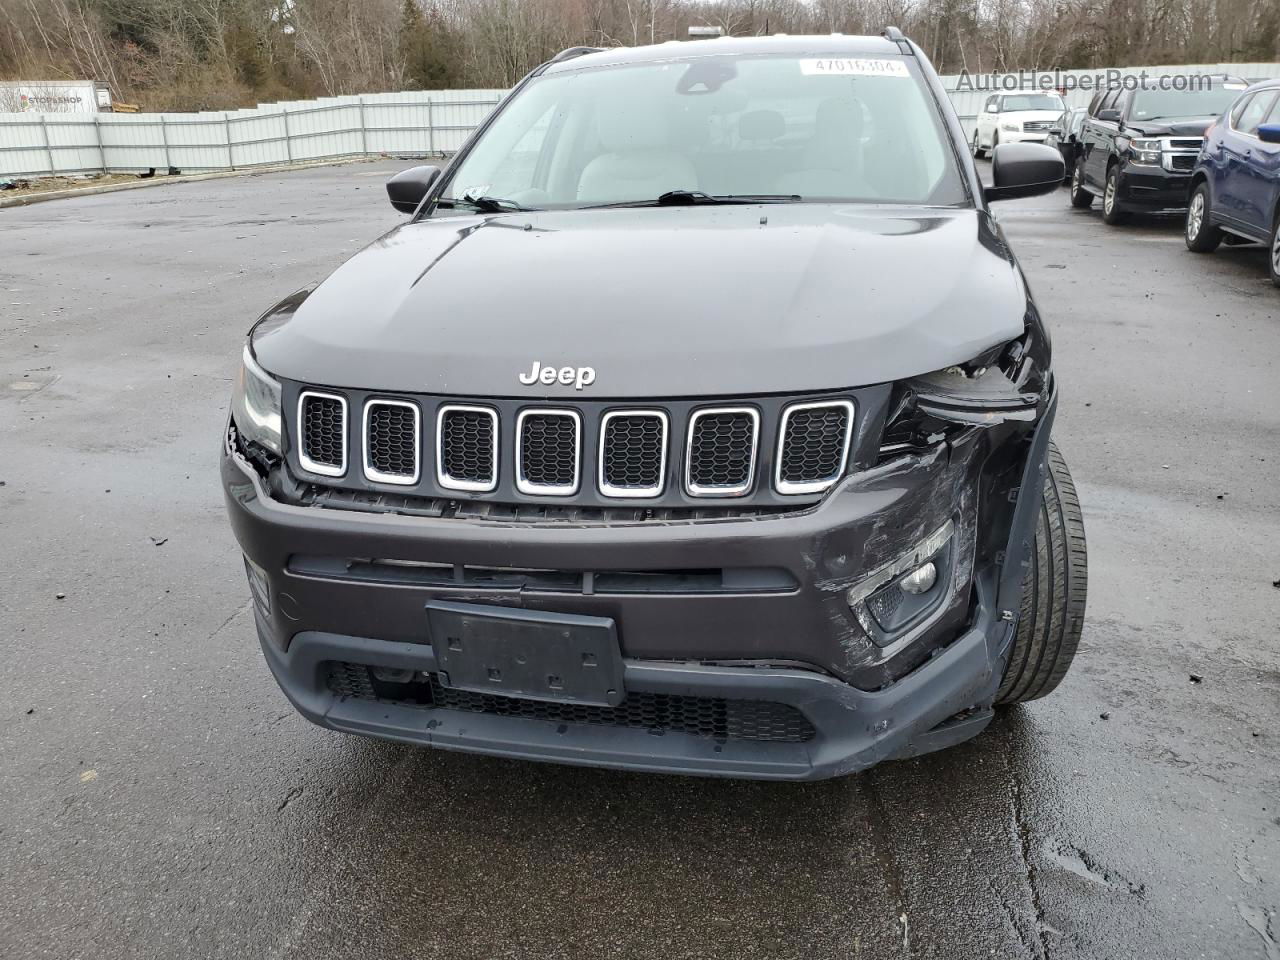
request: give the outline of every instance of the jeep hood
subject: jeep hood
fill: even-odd
[[[635,208],[448,217],[402,225],[360,252],[314,289],[286,300],[254,329],[254,348],[260,364],[277,376],[318,385],[467,396],[631,398],[813,392],[895,380],[959,363],[1022,333],[1028,298],[1022,278],[986,213],[977,209],[800,204]],[[572,384],[524,386],[517,377],[536,362],[548,367],[593,367],[595,381],[580,391]]]

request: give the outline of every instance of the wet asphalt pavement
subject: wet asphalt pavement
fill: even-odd
[[[960,747],[837,781],[798,786],[644,776],[465,757],[322,732],[294,714],[261,663],[237,550],[225,520],[216,469],[218,439],[244,332],[261,309],[327,271],[399,218],[384,201],[383,176],[407,164],[377,163],[184,184],[0,210],[0,730],[0,957],[77,957],[808,957],[1280,958],[1280,588],[1280,299],[1257,248],[1197,257],[1185,251],[1176,224],[1148,222],[1118,229],[1068,207],[1065,193],[1000,205],[1000,217],[1052,326],[1063,398],[1055,434],[1080,486],[1092,559],[1088,619],[1075,669],[1052,698],[1002,713],[984,735]]]

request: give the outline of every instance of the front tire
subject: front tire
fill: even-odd
[[[1119,164],[1114,164],[1107,170],[1103,199],[1103,221],[1109,225],[1116,225],[1125,221],[1127,214],[1120,209],[1118,180],[1119,176]]]
[[[974,157],[980,159],[984,157],[985,153],[980,146],[979,135],[979,131],[975,125],[972,142],[972,152]]]
[[[1003,678],[994,700],[998,704],[1010,704],[1042,698],[1056,688],[1065,676],[1075,656],[1083,626],[1087,591],[1087,552],[1082,514],[1073,481],[1059,449],[1050,441],[1046,459],[1046,471],[1042,502],[1038,516],[1030,566],[1026,576],[1018,626]]]
[[[1070,195],[1071,206],[1080,209],[1086,209],[1092,206],[1094,195],[1083,187],[1083,158],[1076,162],[1071,176]]]
[[[1269,269],[1271,280],[1276,286],[1280,286],[1280,209],[1277,209],[1273,217],[1273,223],[1269,257]]]
[[[1221,230],[1210,223],[1210,212],[1209,189],[1207,183],[1202,182],[1195,189],[1189,203],[1184,233],[1184,237],[1187,248],[1192,252],[1203,253],[1211,252],[1219,246],[1223,238]]]

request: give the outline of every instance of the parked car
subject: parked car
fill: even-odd
[[[1054,93],[1018,93],[1014,94],[994,94],[988,97],[976,120],[970,146],[975,157],[983,157],[999,143],[1031,142],[1044,143],[1055,120],[1066,109],[1061,97]]]
[[[749,37],[646,47],[566,51],[522,80],[444,170],[415,166],[388,182],[393,207],[412,215],[323,280],[272,307],[250,331],[222,440],[221,472],[229,518],[243,553],[261,649],[283,691],[305,717],[334,730],[494,755],[670,772],[784,779],[825,778],[957,743],[982,731],[996,706],[1044,696],[1063,680],[1081,635],[1087,565],[1080,509],[1064,459],[1050,439],[1058,395],[1048,333],[991,207],[993,201],[1054,191],[1064,173],[1058,152],[1039,144],[999,144],[985,188],[974,165],[956,163],[966,137],[933,68],[917,46],[892,29],[879,37]]]
[[[1081,107],[1066,109],[1053,123],[1046,138],[1045,143],[1058,149],[1063,158],[1066,174],[1063,181],[1068,180],[1080,154],[1080,134],[1088,109]]]
[[[1123,221],[1129,213],[1182,214],[1187,208],[1191,176],[1208,127],[1248,85],[1232,76],[1207,77],[1192,89],[1165,89],[1167,78],[1150,78],[1135,88],[1116,87],[1095,94],[1080,134],[1081,152],[1071,176],[1071,204],[1078,208],[1090,207],[1095,196],[1103,197],[1103,221],[1112,226]]]
[[[1191,195],[1186,222],[1185,237],[1188,248],[1194,252],[1211,252],[1226,238],[1235,241],[1266,243],[1271,280],[1280,286],[1280,80],[1269,80],[1249,88],[1207,132],[1206,141],[1191,179]]]

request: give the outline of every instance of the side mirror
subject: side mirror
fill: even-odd
[[[993,185],[984,188],[984,200],[990,201],[1028,197],[1052,192],[1060,186],[1065,176],[1065,166],[1060,150],[1040,143],[1006,143],[997,145],[992,154],[992,171]]]
[[[422,165],[407,169],[394,176],[385,184],[391,205],[398,211],[413,214],[441,173],[440,168],[432,165]]]
[[[1119,122],[1121,118],[1120,110],[1113,108],[1100,110],[1097,115],[1098,120],[1104,122]]]
[[[1280,143],[1280,123],[1267,123],[1259,126],[1257,132],[1260,140],[1269,143]]]
[[[986,108],[986,112],[991,113],[998,113],[999,109],[997,104],[989,104]]]

